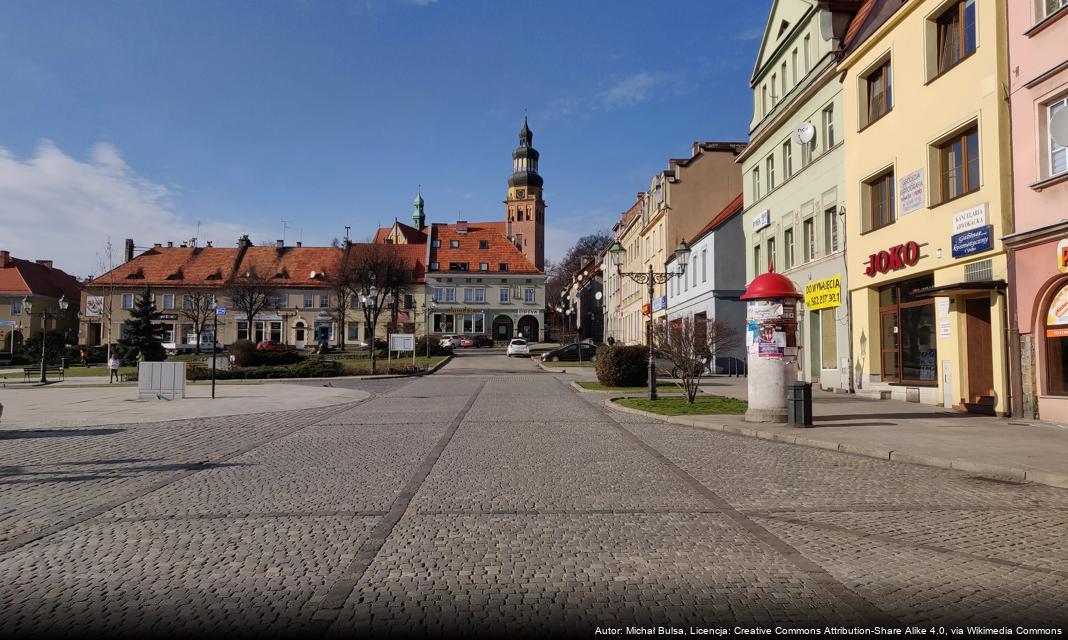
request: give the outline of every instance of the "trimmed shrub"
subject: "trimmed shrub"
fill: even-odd
[[[610,347],[598,347],[596,355],[596,367],[597,379],[602,385],[623,387],[632,386],[640,386],[645,382],[647,377],[648,357],[647,348],[642,346],[614,346]]]
[[[334,377],[343,375],[343,368],[339,362],[325,359],[311,358],[296,364],[268,366],[252,366],[234,369],[226,371],[216,370],[216,380],[245,379],[311,378],[318,377]],[[201,366],[187,367],[187,380],[208,380],[211,376],[210,368]]]
[[[240,367],[253,366],[255,363],[256,352],[255,343],[247,340],[238,340],[231,344],[228,348],[229,353],[233,356],[233,361],[236,366]]]
[[[294,350],[279,351],[255,350],[249,366],[270,366],[296,364],[305,358],[301,354]]]

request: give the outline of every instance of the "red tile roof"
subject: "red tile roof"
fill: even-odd
[[[133,259],[90,281],[89,285],[142,286],[188,286],[192,284],[199,286],[222,286],[231,276],[239,249],[224,247],[161,247],[157,246],[146,251]]]
[[[468,272],[479,272],[480,263],[488,263],[488,272],[503,273],[498,266],[502,263],[508,263],[507,273],[534,274],[542,273],[515,246],[500,230],[507,225],[502,222],[480,223],[481,222],[467,223],[467,233],[460,233],[456,224],[433,224],[430,236],[433,240],[440,241],[440,246],[436,248],[432,246],[430,252],[430,263],[439,263],[439,271],[448,272],[450,263],[468,263]],[[456,249],[450,246],[455,239],[459,245]],[[483,241],[488,245],[485,249],[479,248]]]
[[[247,249],[235,273],[240,276],[252,271],[259,277],[267,278],[281,286],[322,286],[325,278],[337,275],[343,252],[340,248],[328,247],[287,247],[255,246]]]
[[[0,294],[9,295],[39,295],[57,298],[64,294],[69,300],[77,301],[80,297],[80,284],[76,278],[57,268],[18,258],[9,258],[5,265],[0,265]]]
[[[394,225],[389,227],[382,227],[377,230],[372,242],[374,244],[384,244],[392,232],[395,225],[400,234],[404,239],[406,243],[413,244],[426,243],[426,229],[421,230],[411,226],[395,220]]]
[[[426,266],[425,261],[427,246],[424,242],[423,244],[404,244],[388,245],[390,251],[401,256],[408,268],[412,269],[415,282],[420,283],[425,282]],[[350,243],[350,251],[359,251],[359,247],[365,247],[373,245],[379,245],[383,243]]]

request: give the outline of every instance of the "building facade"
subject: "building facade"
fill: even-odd
[[[813,0],[777,0],[773,4],[751,80],[754,104],[749,145],[739,158],[744,176],[746,271],[747,282],[772,268],[790,278],[800,290],[812,293],[798,310],[799,379],[819,384],[823,389],[851,390],[850,311],[841,294],[847,281],[843,216],[845,209],[842,86],[836,74],[837,55],[860,3],[830,3]]]
[[[847,49],[840,64],[844,97],[847,268],[852,310],[855,384],[860,392],[978,412],[1003,414],[1009,410],[1006,285],[1008,265],[1002,237],[1012,231],[1009,118],[1005,91],[1009,84],[1006,50],[1006,3],[977,0],[895,0],[872,3],[868,19],[875,27]]]
[[[624,279],[612,268],[608,268],[603,271],[604,310],[604,338],[606,342],[610,337],[613,342],[627,343],[630,335],[629,317],[630,309],[624,307]],[[614,238],[624,246],[624,233],[644,205],[644,192],[639,192],[636,196],[635,201],[619,218],[613,226],[612,231]],[[609,245],[599,257],[601,264],[612,265],[608,255]],[[630,287],[626,287],[629,295]]]
[[[54,266],[51,260],[30,261],[13,257],[9,251],[1,250],[0,255],[0,355],[12,354],[18,350],[22,342],[44,331],[62,333],[68,343],[76,342],[78,303],[80,296],[80,284],[77,279]],[[62,296],[68,301],[69,307],[65,312],[60,310],[59,301]],[[28,296],[31,302],[30,309],[26,308],[25,301]]]
[[[1068,244],[1068,135],[1056,131],[1068,132],[1068,50],[1064,44],[1068,22],[1068,2],[1061,0],[1008,2],[1008,64],[1013,153],[1013,204],[1015,229],[1003,239],[1009,251],[1010,309],[1010,349],[1012,413],[1017,417],[1035,418],[1068,424]]]
[[[695,334],[698,340],[707,341],[709,324],[717,322],[734,327],[740,334],[745,323],[745,305],[739,299],[746,285],[743,201],[740,193],[730,204],[710,220],[705,227],[686,240],[691,250],[689,265],[682,277],[672,278],[668,284],[668,322],[687,320],[693,323]],[[745,346],[743,340],[733,349],[716,353],[714,360],[710,362],[711,371],[719,373],[742,373],[745,369]],[[675,257],[671,256],[667,264],[668,271],[675,271]]]

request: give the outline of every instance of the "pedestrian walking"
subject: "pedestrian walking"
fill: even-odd
[[[109,383],[111,383],[119,380],[119,370],[120,362],[117,355],[110,356],[108,361],[109,375]]]
[[[89,368],[88,356],[88,352],[84,349],[80,349],[80,359],[83,367]]]

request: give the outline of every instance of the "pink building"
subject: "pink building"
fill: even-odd
[[[1068,424],[1068,149],[1050,127],[1058,111],[1068,111],[1068,0],[1013,0],[1008,3],[1009,86],[1012,130],[1015,232],[1003,239],[1009,251],[1009,274],[1011,282],[1010,361],[1014,367],[1012,378],[1012,409],[1015,416]]]

